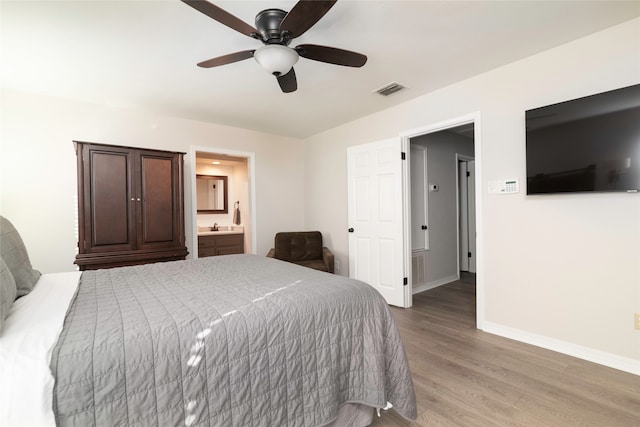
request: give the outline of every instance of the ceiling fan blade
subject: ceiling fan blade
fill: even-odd
[[[291,70],[286,74],[278,76],[277,79],[281,89],[285,93],[289,93],[293,92],[297,90],[297,81],[294,69],[292,67]]]
[[[353,67],[362,67],[367,62],[367,57],[359,53],[337,48],[310,44],[305,44],[294,47],[300,56],[309,59],[332,64]]]
[[[231,28],[247,36],[253,37],[253,34],[258,34],[258,31],[252,26],[248,24],[221,8],[205,0],[181,0],[185,3],[197,10],[222,24]]]
[[[197,64],[200,67],[206,68],[210,68],[228,64],[236,62],[250,58],[252,58],[255,50],[245,50],[225,55],[207,60],[201,62]]]
[[[335,4],[337,0],[300,0],[283,19],[280,25],[280,31],[285,30],[289,32],[290,38],[294,38],[298,37],[304,33],[323,17],[331,8]]]

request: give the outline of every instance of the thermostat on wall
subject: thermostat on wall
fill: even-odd
[[[489,181],[489,194],[511,194],[519,192],[519,184],[518,179],[512,179],[501,180]]]

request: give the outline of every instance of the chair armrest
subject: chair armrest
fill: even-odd
[[[323,247],[322,256],[323,254],[323,261],[329,273],[334,273],[334,256],[332,252],[326,247]]]
[[[274,248],[270,249],[270,250],[266,256],[268,257],[275,258],[275,248]]]

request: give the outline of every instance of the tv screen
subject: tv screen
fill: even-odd
[[[526,166],[528,195],[556,193],[589,192],[640,192],[640,84],[526,111]]]

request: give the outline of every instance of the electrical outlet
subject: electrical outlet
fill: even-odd
[[[336,271],[340,271],[341,263],[340,265],[340,260],[337,260],[337,258],[334,262],[335,269]]]
[[[640,330],[640,313],[635,313],[635,329]]]

